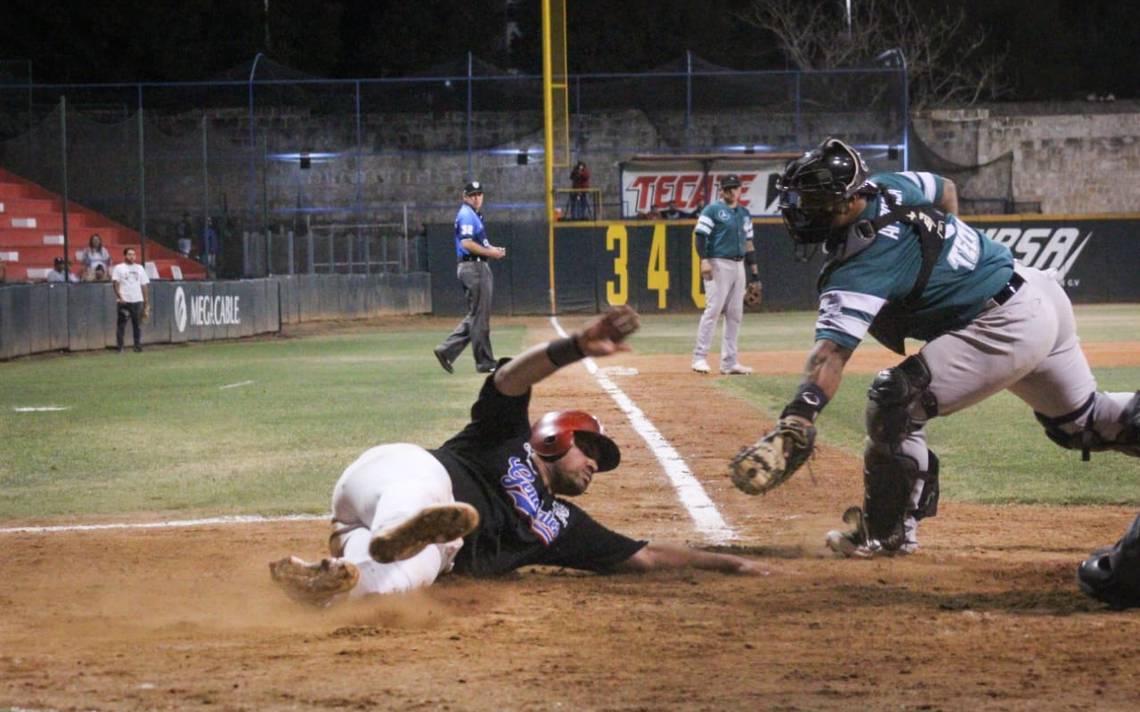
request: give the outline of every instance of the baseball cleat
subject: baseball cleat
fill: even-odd
[[[749,367],[739,364],[735,364],[730,367],[721,367],[720,372],[723,375],[749,375],[753,373],[753,369]]]
[[[695,359],[692,363],[692,370],[697,373],[706,374],[710,373],[711,369],[706,359]]]
[[[447,358],[441,351],[434,349],[432,350],[441,367],[448,373],[454,373],[454,369],[451,362]]]
[[[914,542],[906,542],[897,549],[886,549],[875,540],[871,540],[865,543],[857,532],[844,532],[837,530],[832,530],[827,533],[825,541],[829,549],[845,558],[874,558],[904,556],[915,552],[919,546]]]
[[[411,558],[428,546],[434,544],[442,544],[461,538],[474,530],[479,525],[479,514],[475,508],[465,503],[456,502],[427,507],[406,520],[374,534],[369,547],[371,558],[380,563],[390,563]]]
[[[853,533],[848,533],[837,530],[830,530],[827,534],[825,540],[829,549],[838,554],[844,557],[849,558],[860,556],[859,552],[861,547]]]
[[[318,563],[312,564],[294,555],[269,563],[271,578],[281,587],[290,598],[306,604],[322,607],[328,606],[336,595],[350,591],[356,585],[360,575],[359,569],[352,563],[339,559],[324,558]]]

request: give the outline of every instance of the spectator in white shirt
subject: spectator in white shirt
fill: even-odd
[[[134,351],[142,352],[140,322],[147,319],[149,315],[149,279],[143,267],[135,262],[136,254],[134,247],[126,247],[124,251],[124,261],[112,269],[112,280],[117,302],[117,326],[116,335],[117,351],[121,353],[123,349],[124,333],[127,320],[131,320],[134,343]]]
[[[94,234],[90,237],[88,246],[79,252],[79,259],[84,267],[84,281],[93,281],[96,266],[101,265],[108,271],[111,267],[111,257],[109,252],[103,245],[101,235]]]

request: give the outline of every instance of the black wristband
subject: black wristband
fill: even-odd
[[[546,355],[553,364],[558,367],[562,367],[573,363],[586,357],[580,348],[575,337],[570,337],[554,340],[549,342],[546,349]]]
[[[802,417],[814,422],[818,415],[828,403],[829,399],[820,387],[813,383],[804,383],[799,388],[794,398],[782,411],[780,417],[791,415]]]

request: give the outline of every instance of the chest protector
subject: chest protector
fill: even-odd
[[[914,285],[908,294],[900,300],[888,302],[877,314],[868,330],[872,336],[886,347],[905,356],[906,318],[919,304],[944,244],[946,214],[931,206],[898,206],[892,196],[880,187],[878,195],[888,202],[888,212],[873,220],[860,220],[827,242],[829,256],[817,281],[817,291],[821,290],[829,274],[841,264],[868,248],[877,237],[878,231],[893,223],[902,222],[914,228],[915,239],[919,239],[922,261]]]

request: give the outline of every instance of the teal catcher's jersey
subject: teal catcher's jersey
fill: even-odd
[[[815,335],[816,340],[826,339],[853,350],[865,336],[876,314],[888,304],[899,305],[914,287],[922,263],[920,240],[914,226],[896,221],[879,230],[872,244],[825,273],[820,286],[820,304]],[[1009,249],[978,232],[952,214],[947,214],[943,247],[920,299],[915,306],[901,315],[902,330],[906,337],[927,341],[966,325],[984,309],[987,303],[1012,277],[1013,259]],[[876,173],[868,180],[889,192],[898,205],[929,206],[941,198],[943,179],[929,172]],[[870,199],[861,219],[872,220],[891,211],[882,195]]]

